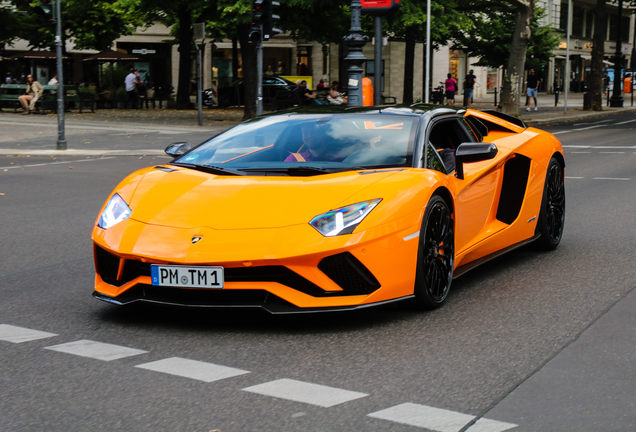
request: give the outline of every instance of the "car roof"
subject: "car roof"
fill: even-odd
[[[457,114],[459,110],[446,107],[440,107],[439,105],[423,104],[402,104],[400,105],[393,105],[362,107],[348,107],[340,105],[313,105],[296,107],[267,114],[264,117],[284,115],[325,114],[386,114],[401,115],[421,117],[429,113],[433,116],[445,114]]]

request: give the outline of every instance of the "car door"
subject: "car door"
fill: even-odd
[[[461,180],[455,177],[454,166],[448,166],[446,154],[450,153],[452,161],[454,150],[463,142],[477,142],[477,138],[462,118],[454,115],[433,119],[429,124],[427,135],[427,144],[432,147],[439,157],[449,177],[449,181],[454,186],[455,204],[455,249],[458,254],[500,229],[494,226],[493,208],[501,179],[501,173],[499,169],[492,170],[486,166],[492,162],[482,162],[464,165],[465,178]]]

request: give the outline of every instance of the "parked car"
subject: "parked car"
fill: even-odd
[[[242,78],[227,86],[218,88],[218,107],[226,107],[234,105],[244,105],[244,81]],[[296,89],[296,84],[282,77],[270,76],[263,76],[263,102],[267,104],[272,102],[276,94],[279,89],[292,90]],[[203,104],[212,107],[212,89],[207,89],[203,91]]]

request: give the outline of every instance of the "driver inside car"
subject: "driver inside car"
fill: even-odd
[[[325,137],[319,129],[319,126],[313,123],[306,123],[301,126],[303,143],[297,152],[291,152],[283,162],[299,162],[314,161],[318,160],[323,161],[333,161],[332,152],[325,142]]]

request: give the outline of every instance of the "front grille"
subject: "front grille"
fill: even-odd
[[[121,286],[117,280],[117,276],[119,267],[119,258],[100,247],[95,244],[95,255],[97,263],[97,271],[105,282],[112,285]]]
[[[143,284],[139,284],[115,298],[123,303],[128,303],[137,300],[142,300],[168,304],[196,306],[259,306],[265,303],[269,292],[262,290],[212,290],[175,288],[155,286]]]
[[[346,295],[368,294],[378,289],[381,285],[371,272],[354,256],[348,252],[330,256],[325,258],[319,263],[318,268],[343,289]]]
[[[322,271],[344,290],[342,291],[328,292],[285,266],[265,266],[230,268],[224,268],[225,282],[273,282],[281,284],[314,297],[326,297],[368,294],[380,287],[379,283],[367,268],[348,252],[323,259],[318,267]],[[119,261],[118,257],[97,246],[96,253],[98,265],[98,271],[104,282],[116,286],[120,286],[131,281],[140,276],[151,276],[151,264],[135,260],[125,260],[123,273],[121,279],[117,280]]]

